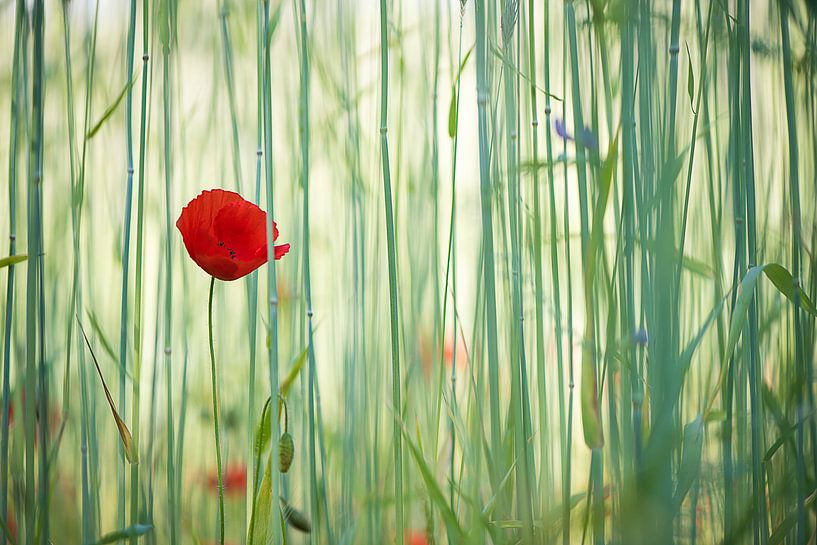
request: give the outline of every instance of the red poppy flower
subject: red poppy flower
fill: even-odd
[[[237,193],[220,189],[204,190],[184,208],[176,224],[182,235],[185,246],[191,258],[210,275],[221,280],[229,281],[243,277],[267,262],[266,213],[254,204],[244,199]],[[290,244],[274,245],[274,257],[277,261],[289,251]],[[273,243],[278,237],[277,225],[273,221]]]

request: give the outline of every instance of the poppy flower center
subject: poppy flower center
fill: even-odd
[[[227,249],[230,257],[231,259],[235,259],[237,255],[236,251],[233,249],[228,247]],[[217,245],[220,247],[224,247],[226,242],[222,241],[218,241]]]

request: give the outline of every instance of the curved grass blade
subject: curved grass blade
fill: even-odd
[[[465,66],[474,48],[473,45],[466,53],[459,67],[456,78],[452,84],[451,102],[449,107],[448,126],[448,133],[449,137],[453,138],[456,136],[458,124],[458,117],[457,98],[458,94],[457,90],[460,79]]]
[[[775,263],[771,263],[763,266],[763,271],[767,278],[771,281],[781,294],[794,303],[796,294],[799,300],[798,302],[801,308],[813,316],[817,318],[817,309],[806,293],[799,286],[795,287],[793,278],[791,274],[786,268],[779,264]]]
[[[586,321],[584,342],[582,350],[581,391],[581,402],[582,420],[585,442],[589,448],[601,448],[604,444],[604,439],[599,404],[598,386],[596,372],[594,340],[595,336],[594,313],[592,295],[595,278],[596,262],[602,243],[603,221],[617,161],[619,130],[611,144],[601,172],[599,192],[593,214],[593,222],[591,234],[587,249],[584,289],[586,313]]]
[[[20,263],[27,259],[27,254],[20,254],[16,255],[10,256],[0,259],[0,268],[2,268]]]
[[[106,121],[116,110],[122,101],[127,95],[129,90],[133,87],[138,78],[138,71],[123,88],[112,103],[106,108],[101,117],[87,133],[86,135],[86,139],[91,139],[96,135]]]
[[[129,463],[133,465],[138,464],[138,453],[134,451],[132,436],[127,426],[119,415],[115,404],[109,391],[97,359],[93,351],[81,321],[78,319],[78,323],[86,344],[94,362],[97,371],[103,386],[106,397],[122,441],[125,455]]]
[[[813,304],[805,292],[798,286],[796,292],[793,278],[790,272],[783,266],[775,263],[754,266],[748,271],[741,282],[738,295],[734,305],[728,337],[722,361],[726,362],[731,358],[742,332],[747,319],[748,311],[760,275],[765,274],[780,293],[794,303],[796,294],[801,308],[810,314],[817,316],[817,312]],[[715,399],[722,386],[725,374],[723,366],[715,388],[710,397],[705,414],[711,410]]]
[[[435,504],[441,515],[449,536],[453,543],[463,543],[466,539],[465,533],[461,527],[454,512],[451,509],[445,496],[440,488],[417,445],[413,442],[404,427],[401,429],[405,437],[407,446],[412,457],[416,463],[431,500]]]

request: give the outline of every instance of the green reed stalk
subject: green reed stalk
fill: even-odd
[[[533,538],[533,509],[531,502],[530,482],[535,480],[527,432],[530,417],[527,397],[526,362],[524,338],[524,315],[522,295],[522,281],[520,206],[521,198],[517,165],[517,144],[519,135],[515,99],[515,76],[510,69],[514,64],[513,37],[518,18],[518,3],[509,0],[505,2],[502,20],[504,68],[503,73],[506,131],[508,191],[508,214],[510,231],[512,286],[511,366],[512,372],[511,413],[513,417],[517,483],[517,500],[523,525],[521,534],[524,542],[531,542]]]
[[[636,124],[634,102],[635,84],[634,53],[634,22],[628,19],[621,26],[621,115],[622,137],[622,227],[624,243],[623,272],[620,276],[620,296],[623,300],[621,307],[620,328],[624,335],[630,335],[634,340],[636,332],[635,289],[634,277],[635,267],[634,253],[635,239],[635,170],[637,162],[636,136],[635,131]],[[635,429],[637,425],[634,402],[637,397],[639,376],[634,371],[637,365],[637,354],[635,348],[628,345],[624,352],[627,363],[622,373],[621,395],[622,419],[622,441],[623,451],[621,457],[624,463],[622,496],[634,494],[635,468],[634,451]],[[635,525],[623,520],[624,527],[623,534],[634,540],[629,534],[629,527]]]
[[[450,212],[446,267],[442,317],[443,327],[441,338],[445,339],[445,319],[447,312],[449,281],[451,286],[452,303],[454,308],[452,313],[453,349],[451,360],[451,406],[452,416],[449,420],[450,451],[449,476],[449,508],[456,513],[455,500],[455,483],[457,482],[455,470],[456,437],[455,428],[455,420],[458,415],[456,385],[457,381],[458,341],[460,334],[458,330],[457,302],[456,295],[457,291],[456,242],[456,181],[459,139],[459,115],[461,79],[459,73],[456,78],[455,93],[455,107],[454,132],[452,146],[451,189],[451,208]],[[457,44],[457,67],[462,66],[462,35],[465,3],[461,3]]]
[[[734,159],[729,174],[735,181],[732,185],[732,203],[734,219],[735,250],[733,261],[732,286],[737,285],[746,267],[746,249],[744,223],[745,213],[742,206],[742,191],[740,163],[742,154],[736,135],[739,130],[740,122],[737,105],[739,90],[737,82],[739,69],[734,25],[730,23],[728,66],[728,87],[730,126],[729,139],[729,153]],[[728,361],[722,364],[726,366],[725,391],[723,397],[725,408],[725,418],[723,430],[724,516],[724,536],[733,540],[736,536],[739,502],[736,497],[740,481],[737,469],[740,460],[733,453],[741,450],[735,448],[733,436],[738,419],[742,409],[736,403],[736,365],[739,358],[735,355]],[[737,293],[733,290],[729,307],[734,310]]]
[[[266,228],[268,241],[273,241],[274,196],[273,185],[274,175],[272,153],[273,148],[272,115],[271,49],[269,27],[269,1],[265,0],[263,17],[265,42],[264,51],[264,65],[263,110],[265,169],[267,216]],[[270,243],[267,248],[268,252],[268,271],[267,286],[269,326],[268,361],[270,391],[272,395],[276,395],[279,389],[278,348],[278,300],[275,269],[274,246]],[[281,534],[281,511],[274,507],[270,509],[270,528],[272,528],[273,543],[279,543]],[[271,456],[272,461],[278,460],[278,449],[279,423],[278,418],[270,418]],[[271,496],[273,506],[280,493],[280,475],[274,469],[271,473]]]
[[[143,30],[142,77],[139,149],[139,170],[137,196],[138,207],[137,212],[136,259],[133,330],[133,351],[131,426],[133,451],[138,455],[140,431],[140,394],[142,351],[142,311],[144,230],[146,159],[146,144],[148,127],[147,106],[149,99],[149,83],[148,65],[150,57],[150,36],[149,31],[150,3],[145,0],[143,4],[142,26]],[[139,477],[139,464],[130,464],[130,509],[129,520],[131,526],[138,523],[140,482]],[[129,541],[132,545],[138,544],[138,536],[132,536]]]
[[[603,486],[601,449],[603,441],[600,417],[598,413],[598,387],[595,328],[595,306],[591,301],[594,289],[594,281],[589,265],[596,257],[588,255],[590,232],[588,204],[587,172],[585,146],[580,143],[575,146],[578,186],[581,235],[581,247],[584,282],[585,316],[586,323],[581,376],[582,423],[584,428],[585,442],[591,449],[591,483],[597,492]],[[570,56],[573,120],[576,131],[584,130],[584,119],[582,109],[581,86],[579,68],[577,31],[574,0],[566,2],[566,21]],[[603,518],[599,516],[600,507],[599,502],[600,494],[594,496],[594,544],[599,545],[604,544]]]
[[[42,179],[44,82],[44,6],[42,0],[34,2],[32,14],[33,47],[32,70],[31,134],[28,161],[27,216],[27,240],[28,254],[31,258],[27,265],[26,288],[26,342],[25,389],[30,393],[25,400],[24,426],[25,430],[25,485],[24,494],[25,516],[25,544],[32,545],[38,542],[35,532],[37,526],[37,482],[35,476],[35,412],[35,408],[38,372],[38,327],[39,323],[38,276],[41,272],[40,245],[40,231],[41,227],[40,206]],[[47,520],[40,525],[40,531],[47,536]],[[47,471],[45,467],[40,467],[40,471]]]
[[[766,545],[769,535],[766,514],[766,484],[762,458],[763,456],[761,430],[763,420],[760,396],[760,375],[759,364],[757,295],[755,295],[749,309],[749,383],[750,407],[752,423],[751,435],[752,480],[755,514],[753,521],[756,544]],[[739,0],[741,67],[741,109],[742,121],[741,144],[744,155],[743,165],[745,179],[746,217],[748,264],[752,268],[757,262],[756,221],[756,208],[752,124],[751,73],[749,25],[750,21],[750,6],[747,0]]]
[[[396,538],[399,545],[404,542],[403,484],[401,416],[401,383],[398,316],[396,243],[388,141],[388,100],[389,78],[389,53],[388,16],[386,0],[380,0],[380,50],[381,78],[380,101],[380,143],[385,206],[386,234],[388,258],[392,373],[392,408],[394,412],[392,425],[393,437],[395,484]]]
[[[42,189],[44,144],[45,137],[44,126],[45,92],[43,83],[41,89],[35,91],[37,113],[38,117],[34,134],[37,139],[37,165],[36,176],[39,181],[38,193],[36,202],[38,223],[37,261],[38,339],[38,381],[39,393],[37,409],[40,415],[48,415],[50,402],[48,372],[46,361],[46,321],[45,277],[43,221],[43,202],[44,198]],[[42,545],[49,543],[51,521],[49,517],[50,501],[49,489],[51,469],[49,422],[47,416],[43,416],[39,422],[38,516],[40,520],[37,537]],[[40,40],[44,42],[45,13],[38,13],[45,8],[35,4],[34,23],[42,26]],[[38,37],[35,31],[35,55],[41,56],[42,67],[37,67],[45,78],[44,60],[45,52],[38,53]],[[44,44],[40,43],[39,47],[44,48]]]
[[[256,406],[257,325],[258,303],[258,271],[253,271],[248,277],[247,283],[249,346],[248,394],[247,429],[247,460],[254,460],[255,450]],[[255,185],[254,202],[260,203],[261,188],[263,132],[263,118],[264,65],[265,31],[264,10],[261,2],[256,2],[256,140]],[[248,482],[254,483],[252,487],[248,487],[247,498],[247,515],[245,519],[245,526],[247,530],[251,519],[251,514],[257,498],[256,493],[259,482],[259,477],[255,472],[255,464],[248,462]]]
[[[173,223],[172,215],[175,210],[172,203],[171,192],[173,178],[172,131],[172,119],[173,105],[171,95],[172,88],[170,78],[172,46],[175,38],[175,22],[173,18],[172,0],[163,0],[159,14],[164,17],[159,21],[160,37],[162,48],[162,97],[165,187],[165,260],[164,267],[165,277],[163,329],[163,357],[167,407],[166,414],[166,483],[168,494],[167,502],[170,544],[175,545],[179,538],[179,518],[175,486],[176,479],[174,457],[174,415],[173,404],[172,351],[173,341],[172,337],[173,255]],[[159,311],[157,304],[157,316]]]
[[[567,273],[567,298],[566,321],[568,325],[568,352],[567,350],[568,376],[567,385],[568,389],[567,410],[562,455],[563,464],[562,487],[562,533],[564,545],[569,545],[571,532],[571,509],[570,502],[572,487],[572,464],[574,399],[575,383],[573,360],[574,356],[573,338],[573,294],[571,245],[570,232],[570,221],[568,164],[566,158],[567,143],[564,139],[562,143],[563,169],[564,187],[563,208],[564,212],[563,223],[565,254],[565,266]],[[562,95],[566,96],[567,85],[568,25],[567,11],[563,16],[562,62]],[[566,118],[567,104],[562,102],[562,119]]]
[[[340,93],[346,124],[344,150],[350,178],[349,199],[351,222],[353,266],[352,270],[353,290],[353,302],[351,316],[353,327],[351,355],[343,387],[345,407],[349,407],[348,414],[344,420],[344,460],[354,460],[355,446],[362,444],[371,444],[371,448],[376,451],[380,443],[379,428],[369,419],[364,419],[361,426],[357,415],[370,414],[370,407],[380,407],[380,389],[375,390],[374,396],[358,395],[363,391],[360,386],[369,380],[379,384],[381,366],[376,366],[372,374],[366,367],[367,355],[366,332],[367,318],[375,313],[374,299],[367,298],[366,279],[367,233],[365,227],[365,190],[361,168],[360,127],[356,97],[357,56],[353,45],[356,41],[356,18],[350,17],[345,0],[339,0],[337,4],[337,18],[341,68],[343,76]],[[355,484],[354,476],[344,473],[341,483],[343,497],[340,518],[344,520],[351,517],[353,496]],[[383,510],[369,502],[366,509],[365,526],[366,535],[374,536],[383,526]],[[379,456],[366,459],[362,488],[371,491],[380,481]],[[318,509],[315,501],[313,510]]]
[[[222,51],[225,74],[225,81],[227,89],[232,133],[232,151],[233,171],[237,192],[242,193],[242,182],[238,120],[235,96],[233,56],[233,49],[228,20],[231,7],[229,1],[222,0],[219,14],[222,42]]]
[[[25,6],[23,0],[18,0],[16,7],[11,86],[9,142],[8,191],[9,213],[9,256],[16,255],[16,196],[18,174],[17,169],[20,122],[21,114],[25,116],[25,109],[21,113],[20,102],[20,72],[25,57],[21,55],[23,47],[22,41],[26,33]],[[14,302],[15,267],[12,263],[7,269],[7,287],[6,291],[3,342],[2,427],[2,438],[0,438],[0,516],[5,523],[9,520],[8,500],[9,470],[9,435],[11,398],[10,387],[10,355],[12,340],[12,329]],[[3,529],[0,529],[0,543],[5,545],[8,537]]]
[[[806,380],[806,363],[803,356],[803,334],[801,320],[799,287],[801,275],[800,250],[802,246],[799,169],[799,151],[796,121],[797,117],[794,93],[792,62],[792,51],[789,26],[790,5],[784,1],[779,1],[779,11],[783,57],[784,85],[787,119],[787,125],[789,160],[789,190],[792,226],[791,269],[795,289],[794,296],[793,323],[795,342],[794,350],[795,370],[795,384],[811,384]],[[805,439],[805,424],[806,402],[804,388],[798,386],[796,392],[796,496],[796,543],[806,543],[808,538],[808,525],[805,504],[807,494],[805,458],[806,454]]]
[[[122,230],[122,283],[120,301],[119,371],[119,410],[126,412],[126,379],[128,348],[128,339],[127,334],[129,326],[128,318],[131,232],[133,180],[134,169],[133,156],[133,130],[132,126],[133,108],[133,86],[129,84],[134,75],[135,38],[136,34],[136,0],[131,0],[128,29],[126,60],[126,83],[128,87],[126,94],[126,117],[125,121],[126,143],[126,182],[123,225]],[[125,469],[126,463],[123,445],[118,443],[117,482],[119,492],[117,502],[117,519],[120,526],[124,526],[125,500]]]
[[[550,237],[551,293],[554,308],[556,356],[557,360],[557,395],[559,407],[559,426],[560,452],[563,456],[566,451],[566,425],[564,383],[564,364],[562,320],[562,297],[559,268],[557,220],[552,133],[550,129],[552,110],[550,96],[548,96],[545,108],[546,161],[547,165],[548,209]],[[544,38],[543,43],[544,75],[545,89],[549,92],[551,88],[551,63],[550,46],[551,42],[550,23],[550,0],[546,0],[543,10],[543,24]],[[564,468],[566,464],[562,464],[562,499],[565,507],[570,493]],[[540,388],[544,388],[544,370],[540,370]],[[535,48],[535,41],[532,37],[529,47]],[[533,20],[533,11],[531,7],[529,17]],[[533,110],[536,116],[536,105],[532,103]],[[545,403],[540,400],[541,407],[545,408]],[[545,419],[546,415],[540,413],[540,418]],[[530,77],[535,81],[533,70]],[[546,435],[542,432],[542,442]],[[543,443],[539,448],[546,448]],[[537,259],[541,260],[541,253]],[[538,215],[539,208],[535,210]]]
[[[566,0],[565,11],[569,47],[572,93],[573,122],[577,131],[584,127],[584,120],[582,112],[582,107],[579,64],[574,0]],[[586,162],[584,146],[576,145],[576,162],[578,181],[581,235],[582,263],[584,262],[589,234],[589,222],[587,184]]]
[[[315,437],[322,434],[322,425],[316,429],[316,407],[320,411],[320,397],[317,393],[317,373],[314,349],[314,331],[311,277],[310,250],[309,196],[310,174],[310,64],[306,7],[305,0],[299,0],[297,18],[299,24],[300,70],[301,83],[300,92],[300,126],[301,172],[303,192],[303,253],[304,257],[303,270],[308,332],[307,351],[309,365],[308,388],[309,405],[308,412],[310,494],[312,499],[313,513],[317,513],[317,497],[322,498],[328,544],[334,543],[334,538],[329,519],[329,512],[327,505],[326,479],[322,479],[319,488],[317,480],[317,468],[315,456]]]
[[[93,516],[90,526],[90,535],[95,537],[100,526],[100,489],[98,435],[96,423],[96,405],[97,397],[94,390],[90,388],[85,365],[85,350],[79,350],[78,360],[83,399],[83,423],[87,436],[90,453],[88,457],[89,487],[92,493],[90,507]],[[99,1],[94,5],[94,21],[90,39],[90,47],[88,52],[84,118],[82,134],[87,135],[91,125],[93,94],[96,66],[96,54],[99,24]],[[74,255],[80,256],[80,248],[82,209],[87,168],[87,159],[88,137],[83,140],[77,185],[72,190],[72,209],[77,214],[72,220],[75,226]],[[74,289],[76,296],[75,302],[72,308],[74,315],[69,318],[70,322],[84,308],[80,261],[78,257],[75,264]],[[81,331],[76,330],[77,348],[82,347]],[[124,490],[120,493],[125,494]]]
[[[488,78],[486,12],[486,4],[484,0],[475,0],[474,5],[476,29],[476,41],[475,48],[477,71],[477,90],[480,191],[483,254],[482,271],[484,282],[486,313],[486,333],[488,364],[488,381],[490,413],[491,443],[491,451],[494,457],[488,469],[494,490],[501,479],[498,458],[501,452],[501,431],[499,401],[499,357],[498,352],[496,294],[494,264],[493,219],[492,215],[493,193],[490,168],[490,151],[488,137],[487,105],[490,93]]]
[[[667,140],[665,152],[665,156],[669,157],[675,153],[677,96],[678,70],[678,58],[680,50],[679,37],[680,33],[681,5],[681,0],[673,0],[669,49],[670,56],[669,63],[669,83],[667,99],[667,107],[668,109],[666,131],[667,131]]]
[[[536,364],[538,383],[539,421],[539,450],[540,486],[543,490],[542,504],[536,507],[542,513],[548,512],[548,493],[551,477],[551,470],[548,443],[548,431],[547,386],[545,362],[545,352],[544,294],[543,255],[542,250],[543,242],[541,212],[541,196],[539,170],[539,118],[536,83],[537,76],[535,16],[535,0],[528,0],[528,76],[530,80],[529,92],[531,123],[531,147],[532,159],[535,166],[532,176],[533,212],[533,253],[536,330]],[[552,177],[547,183],[552,191]],[[553,275],[558,285],[558,271]],[[558,295],[553,299],[558,308]],[[554,262],[553,267],[558,268],[558,262]],[[546,14],[545,30],[548,23]],[[560,340],[557,341],[561,353]],[[551,156],[546,160],[551,163]],[[545,85],[548,90],[549,81]]]
[[[76,149],[75,107],[73,87],[73,67],[71,51],[71,30],[69,4],[63,2],[62,6],[66,84],[69,168],[71,199],[72,230],[74,261],[72,294],[67,322],[66,343],[66,363],[63,393],[63,415],[69,414],[69,401],[72,397],[70,383],[70,367],[73,325],[74,321],[73,316],[78,311],[77,300],[81,300],[79,239],[80,235],[80,207],[73,201],[79,187],[76,166]],[[88,487],[87,462],[87,449],[83,449],[82,464],[82,539],[87,542],[92,540],[90,503]],[[78,359],[81,366],[80,375],[84,372],[84,358],[81,350]],[[86,415],[83,407],[81,415],[84,421]],[[82,429],[83,443],[85,435],[84,423]]]

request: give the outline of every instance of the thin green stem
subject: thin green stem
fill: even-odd
[[[388,257],[391,347],[392,371],[392,409],[394,413],[392,422],[394,458],[396,533],[397,544],[402,544],[404,540],[403,486],[401,414],[401,383],[398,316],[396,245],[388,140],[388,88],[389,84],[388,37],[388,16],[386,0],[380,0],[380,50],[381,72],[380,111],[380,142],[385,205],[386,233]]]
[[[214,346],[213,323],[213,298],[215,282],[215,277],[211,277],[208,302],[208,327],[209,349],[211,365],[212,397],[214,429],[216,452],[216,457],[219,501],[218,508],[219,534],[219,541],[220,545],[224,545],[225,535],[224,512],[224,497],[222,467],[221,448],[219,420],[218,383],[218,379]]]

